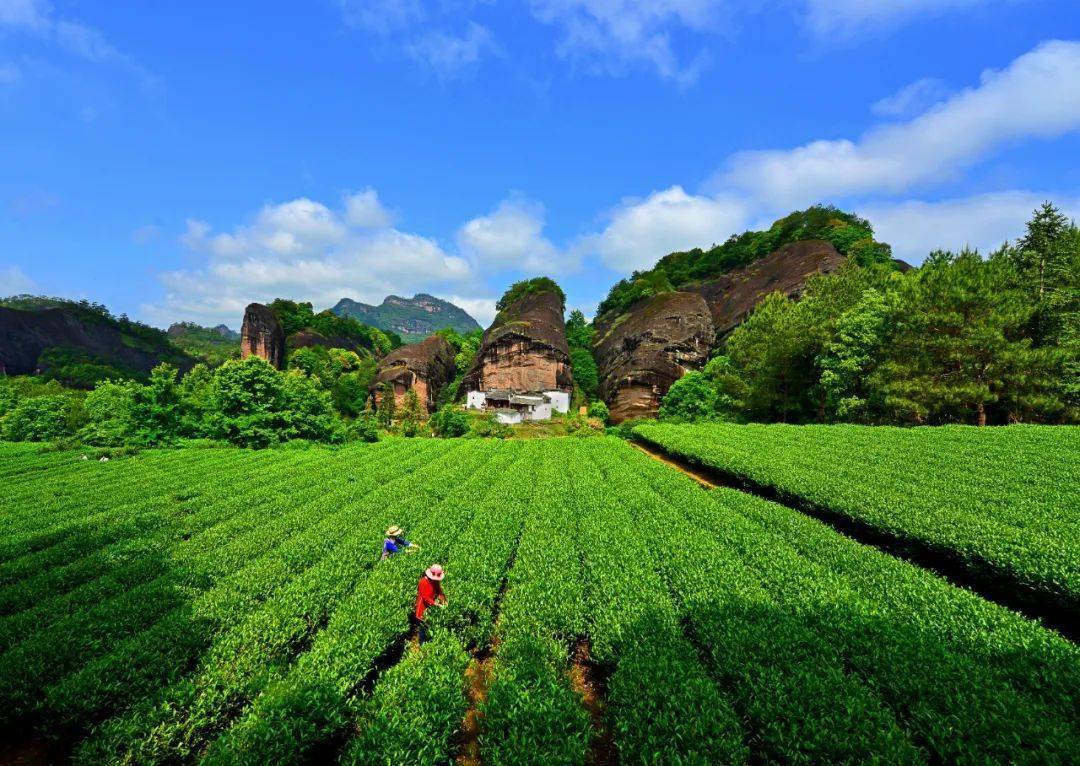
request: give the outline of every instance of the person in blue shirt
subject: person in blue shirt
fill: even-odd
[[[412,543],[405,538],[403,530],[398,526],[394,525],[387,529],[382,551],[381,560],[387,559],[391,556],[403,551],[410,553],[414,553],[420,550],[419,546]]]

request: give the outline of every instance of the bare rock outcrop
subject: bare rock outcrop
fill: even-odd
[[[266,360],[277,369],[282,369],[285,359],[285,337],[281,325],[273,311],[263,304],[253,303],[246,307],[241,334],[241,359],[253,355],[258,356]]]
[[[408,390],[415,390],[422,407],[428,412],[433,411],[439,390],[453,379],[455,372],[455,356],[453,347],[440,335],[431,335],[420,343],[401,346],[389,354],[380,361],[371,389],[377,402],[384,384],[388,383],[394,388],[395,406],[400,406]]]
[[[127,334],[119,322],[102,318],[71,308],[61,307],[38,310],[25,310],[0,307],[0,372],[11,375],[36,374],[44,366],[40,359],[46,350],[61,348],[87,355],[123,369],[146,373],[162,362],[168,362],[185,374],[197,361],[168,342],[164,336],[159,340],[142,336],[134,337]]]
[[[553,292],[540,292],[523,296],[500,312],[483,336],[477,359],[462,381],[462,391],[501,389],[522,392],[572,388],[573,382],[561,298]]]
[[[627,313],[617,317],[602,317],[597,320],[594,348],[600,375],[600,395],[608,405],[612,422],[617,423],[632,418],[656,416],[661,400],[672,384],[688,370],[700,368],[706,360],[715,336],[713,320],[705,300],[698,294],[686,292],[669,292],[638,301]]]
[[[770,293],[779,292],[795,298],[801,293],[808,279],[816,274],[830,274],[847,261],[829,242],[820,240],[805,240],[790,243],[748,265],[713,279],[683,286],[681,290],[697,293],[704,298],[711,312],[716,332],[720,337],[730,333],[753,309],[760,300]]]

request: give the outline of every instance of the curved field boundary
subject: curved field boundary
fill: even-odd
[[[644,424],[633,431],[639,443],[654,455],[710,482],[746,491],[817,518],[844,534],[935,572],[950,582],[1048,625],[1074,641],[1080,639],[1080,498],[1075,479],[1066,478],[1069,463],[1076,463],[1080,474],[1080,428],[1018,426],[1015,433],[1061,431],[1061,440],[1053,441],[1051,432],[1035,434],[1048,462],[1058,462],[1044,477],[1031,476],[1030,466],[1010,458],[1009,445],[990,441],[978,469],[956,464],[957,456],[948,451],[949,440],[935,444],[932,429],[920,429],[925,443],[905,429],[832,426],[809,427]],[[967,495],[970,470],[998,471],[993,505]],[[849,451],[840,453],[838,428],[849,433],[853,427],[878,437],[885,443],[871,446],[856,440]],[[963,440],[1007,437],[1010,429],[949,428]],[[793,429],[813,429],[823,442],[816,446],[809,435],[792,435]],[[919,467],[902,467],[901,461],[918,452]],[[1032,449],[1034,445],[1018,441],[1013,450]],[[1056,485],[1044,491],[1040,481]],[[1070,454],[1073,440],[1078,444],[1076,454]],[[1016,482],[1010,485],[1008,473],[1014,472]]]

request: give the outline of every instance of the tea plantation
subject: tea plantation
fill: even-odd
[[[600,437],[539,440],[391,440],[372,445],[253,451],[219,448],[148,451],[103,463],[21,444],[0,447],[0,739],[80,763],[205,763],[502,764],[830,762],[937,763],[1069,763],[1080,759],[1080,649],[1059,634],[906,562],[854,541],[800,512],[730,488],[706,489],[620,440]],[[996,506],[981,517],[995,529],[1027,528],[1030,548],[1074,539],[1076,505],[1046,503],[1021,481],[1030,524]],[[421,571],[436,560],[445,566],[448,608],[429,611],[431,640],[421,646],[409,639],[408,617]],[[422,551],[379,562],[383,530],[401,524]],[[903,490],[870,477],[843,497],[852,508],[860,495],[870,509]],[[978,510],[957,500],[957,530],[977,530]],[[867,442],[827,469],[858,480],[850,464],[872,447]],[[925,487],[964,499],[964,486],[931,476]],[[879,477],[907,476],[892,462],[870,460]],[[823,448],[840,452],[849,429],[840,429]],[[644,434],[683,449],[671,431]],[[1055,575],[1047,580],[1068,593],[1074,581]],[[1018,558],[1016,572],[1047,572]],[[808,447],[789,445],[790,453],[812,461]],[[719,448],[694,447],[712,461]],[[1022,438],[1053,440],[1030,428]],[[715,443],[737,439],[721,429]]]

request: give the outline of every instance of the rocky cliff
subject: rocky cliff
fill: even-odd
[[[706,360],[715,335],[712,317],[705,301],[700,295],[687,292],[669,292],[646,298],[633,305],[629,312],[618,317],[603,317],[597,320],[594,347],[600,378],[600,395],[608,405],[612,422],[618,423],[626,419],[655,416],[661,400],[672,384],[689,369],[699,368]]]
[[[278,369],[283,367],[285,359],[285,337],[281,325],[273,311],[263,304],[253,303],[246,307],[241,334],[241,358],[253,355],[261,357]]]
[[[45,350],[59,348],[69,349],[101,360],[120,369],[146,373],[164,360],[186,372],[196,361],[169,343],[163,333],[144,326],[126,330],[123,323],[111,318],[72,308],[57,307],[40,310],[25,310],[0,307],[0,374],[33,374],[39,370],[39,358]]]
[[[546,291],[528,294],[512,303],[500,312],[483,336],[481,346],[473,366],[463,378],[462,391],[483,390],[509,390],[522,392],[572,388],[573,382],[563,314],[562,298],[555,293]]]
[[[420,343],[402,346],[389,354],[380,361],[371,389],[377,401],[384,383],[390,383],[394,389],[396,406],[400,406],[407,391],[411,389],[416,392],[422,406],[429,412],[433,411],[439,390],[453,379],[455,372],[455,351],[445,339],[437,335],[432,335]]]
[[[764,296],[773,292],[780,292],[791,297],[800,294],[808,279],[815,274],[833,272],[847,260],[828,242],[820,240],[807,240],[790,243],[748,265],[711,280],[686,285],[679,289],[701,295],[709,306],[716,332],[720,337],[728,334],[747,316]]]

